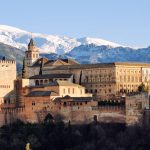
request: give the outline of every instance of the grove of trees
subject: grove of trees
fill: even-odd
[[[30,149],[35,150],[150,150],[150,127],[140,126],[137,125],[133,126],[127,126],[124,124],[106,123],[100,123],[96,121],[92,123],[84,125],[72,125],[70,121],[68,124],[63,124],[65,123],[61,121],[56,123],[49,121],[44,122],[46,123],[38,124],[31,124],[29,123],[25,124],[19,120],[15,123],[10,125],[4,126],[0,128],[0,150],[25,150],[28,145],[26,146],[27,143],[30,144]]]

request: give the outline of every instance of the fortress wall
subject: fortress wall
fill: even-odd
[[[4,99],[2,98],[7,97],[8,97],[8,96],[13,89],[14,91],[14,81],[16,78],[16,63],[15,61],[5,60],[0,60],[0,104],[3,103]]]

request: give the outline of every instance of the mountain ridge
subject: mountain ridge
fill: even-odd
[[[50,52],[54,53],[63,54],[68,52],[72,50],[72,49],[81,45],[85,45],[94,44],[98,46],[105,45],[107,45],[111,47],[118,47],[122,45],[120,45],[112,42],[97,38],[86,37],[82,38],[71,38],[66,36],[50,35],[37,33],[33,33],[17,28],[5,25],[0,25],[0,42],[20,49],[25,50],[27,49],[27,45],[31,37],[34,39],[37,44],[37,45],[39,48],[41,53],[50,53]]]
[[[115,43],[112,43],[108,41],[100,39],[85,37],[85,38],[75,39],[67,37],[63,37],[61,38],[58,36],[51,35],[47,35],[36,33],[32,35],[35,41],[35,42],[40,49],[42,49],[41,54],[40,52],[41,57],[46,57],[50,59],[66,58],[68,57],[74,59],[80,63],[86,64],[87,63],[100,63],[121,62],[146,62],[150,63],[150,46],[146,48],[139,48],[135,49],[130,47],[125,47]],[[17,28],[9,27],[11,26],[0,25],[0,57],[6,56],[7,58],[16,60],[17,62],[17,67],[19,71],[21,70],[23,57],[25,56],[24,52],[27,48],[28,43],[31,37],[31,33]],[[101,45],[101,43],[105,44],[106,45]],[[48,41],[51,39],[53,41]],[[10,44],[5,44],[8,42]],[[45,49],[42,48],[44,47]]]

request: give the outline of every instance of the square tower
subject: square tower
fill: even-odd
[[[1,104],[6,103],[10,103],[10,94],[11,96],[14,90],[14,82],[16,79],[16,61],[10,60],[5,60],[5,59],[4,57],[1,61],[0,59],[0,107],[1,105]]]

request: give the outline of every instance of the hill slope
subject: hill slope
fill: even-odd
[[[4,57],[4,55],[7,59],[16,60],[17,62],[17,68],[20,70],[22,66],[22,61],[24,56],[24,52],[19,49],[16,48],[2,43],[0,43],[0,58]]]

